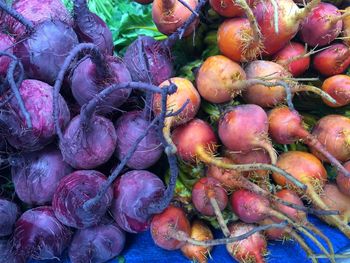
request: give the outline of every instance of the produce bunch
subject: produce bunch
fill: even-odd
[[[87,0],[16,0],[10,3],[0,0],[0,148],[2,173],[0,180],[0,258],[10,263],[59,259],[66,253],[72,263],[88,262],[102,263],[123,255],[125,242],[129,235],[149,231],[156,245],[166,250],[181,250],[187,259],[206,263],[214,246],[225,245],[228,253],[238,262],[267,262],[267,240],[293,240],[299,244],[311,262],[325,257],[331,262],[344,255],[336,254],[330,238],[308,220],[308,215],[315,215],[350,239],[349,212],[350,186],[350,77],[347,71],[350,65],[350,2],[346,1],[238,0],[140,0],[129,4],[152,17],[153,35],[142,25],[127,30],[136,30],[137,34],[123,34],[121,25],[118,32],[98,13],[90,10]],[[110,1],[117,11],[126,3]]]

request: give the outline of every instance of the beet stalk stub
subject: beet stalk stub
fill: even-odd
[[[113,55],[113,38],[112,33],[106,23],[97,15],[91,12],[90,11],[87,4],[87,0],[74,0],[74,5],[73,9],[75,22],[74,29],[78,36],[81,42],[85,42],[94,43],[99,48],[102,53],[109,55]]]
[[[27,211],[23,213],[16,223],[14,233],[11,241],[13,247],[14,255],[21,258],[25,261],[29,259],[40,260],[58,259],[68,246],[71,240],[72,233],[70,229],[62,224],[56,218],[52,207],[48,206],[41,206]]]
[[[123,58],[127,68],[128,68],[132,77],[133,81],[138,81],[148,83],[155,85],[159,85],[166,80],[172,77],[174,73],[172,62],[171,52],[170,50],[171,46],[167,46],[164,41],[158,41],[148,36],[138,36],[138,38],[128,46],[128,47]]]
[[[264,46],[263,50],[265,54],[272,55],[285,46],[298,32],[300,24],[305,18],[322,0],[314,0],[301,9],[291,0],[275,1],[270,0],[268,1],[259,1],[253,6],[253,11],[262,33]],[[277,11],[278,13],[277,22],[275,15]],[[277,10],[273,5],[277,3]]]
[[[55,20],[64,22],[71,26],[73,22],[72,18],[68,10],[64,7],[63,1],[59,0],[14,0],[12,6],[13,10],[17,12],[23,16],[27,20],[28,20],[35,25],[39,24],[47,20]],[[26,29],[23,24],[12,17],[7,16],[6,22],[9,28],[10,33],[15,35],[17,39],[18,38],[26,34]]]
[[[85,57],[74,67],[73,71],[70,75],[71,88],[73,96],[80,106],[82,106],[87,103],[97,95],[102,90],[110,85],[115,84],[129,82],[132,80],[129,72],[122,60],[119,58],[111,56],[105,56],[95,51],[91,52],[91,57]],[[121,90],[117,90],[108,96],[105,100],[100,102],[97,108],[98,112],[104,114],[108,113],[121,106],[129,97],[132,89],[123,89]]]
[[[117,138],[116,154],[119,160],[122,160],[127,154],[129,150],[134,144],[138,137],[142,135],[145,130],[151,122],[146,119],[143,115],[143,111],[133,111],[124,114],[120,117],[115,125],[116,130]],[[164,149],[159,138],[155,127],[153,127],[146,136],[138,145],[136,150],[130,159],[127,163],[127,167],[134,169],[144,169],[148,168],[157,162],[161,156]]]
[[[0,198],[0,237],[8,236],[12,233],[14,224],[15,224],[16,220],[20,213],[20,212],[16,204],[12,202],[2,198]]]
[[[71,263],[91,262],[102,263],[112,259],[119,255],[123,249],[125,244],[125,233],[121,230],[114,224],[108,223],[110,224],[101,224],[97,226],[84,229],[77,230],[73,237],[72,242],[69,248],[69,258]]]
[[[76,171],[64,177],[60,182],[53,197],[52,206],[56,217],[65,225],[80,229],[82,229],[97,225],[105,214],[111,204],[113,196],[113,191],[110,186],[101,200],[90,209],[85,209],[83,205],[87,201],[96,196],[99,189],[106,181],[107,178],[100,172],[92,170],[82,170],[80,171]]]
[[[136,170],[125,173],[114,183],[114,198],[112,204],[111,210],[114,218],[120,227],[126,231],[132,233],[136,233],[144,231],[148,229],[152,215],[148,213],[147,208],[149,204],[154,202],[158,199],[162,197],[165,190],[163,182],[154,174],[144,170]]]
[[[5,125],[11,132],[6,138],[9,143],[15,148],[26,151],[35,151],[42,148],[54,140],[55,130],[52,105],[53,99],[53,88],[49,85],[38,80],[27,79],[22,82],[19,90],[25,106],[30,116],[32,123],[32,129],[26,129],[25,119],[22,114],[16,98],[12,98],[6,107],[8,109],[7,120]],[[62,96],[59,95],[57,100],[58,125],[61,127],[65,127],[70,119],[70,115],[68,107]]]
[[[269,112],[269,132],[271,136],[277,143],[282,144],[289,144],[294,143],[297,139],[302,139],[304,143],[323,154],[325,156],[325,160],[329,162],[336,167],[338,171],[340,171],[346,175],[350,178],[350,172],[346,170],[342,164],[338,161],[336,157],[331,154],[326,148],[315,136],[311,134],[304,128],[301,117],[297,111],[292,111],[286,107],[277,107]]]
[[[31,205],[43,205],[51,202],[55,191],[61,179],[72,172],[72,168],[64,162],[61,152],[52,147],[51,147],[32,153],[28,153],[18,157],[10,157],[12,181],[13,181],[17,196],[25,203]]]

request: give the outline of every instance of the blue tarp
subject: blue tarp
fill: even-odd
[[[181,251],[166,251],[158,247],[153,244],[149,231],[136,235],[127,234],[127,243],[122,255],[124,258],[126,263],[166,263],[191,262],[182,255]],[[294,242],[289,241],[284,243],[278,242],[270,242],[268,247],[269,253],[267,260],[268,263],[302,263],[311,262],[299,245]],[[310,222],[314,224],[330,239],[334,247],[336,253],[350,246],[350,240],[334,228],[328,226],[314,217],[309,217]],[[225,246],[219,246],[214,248],[211,254],[213,259],[208,261],[209,263],[236,262],[230,257],[225,248]],[[310,241],[306,239],[307,242],[316,253],[321,253]],[[320,242],[326,247],[327,247],[324,241],[319,238]],[[323,259],[318,262],[330,262],[327,260]],[[109,262],[118,263],[118,260],[113,260]],[[66,258],[62,263],[67,263],[69,262]],[[216,233],[216,237],[221,237],[219,233]],[[350,262],[350,258],[346,261],[341,262]]]

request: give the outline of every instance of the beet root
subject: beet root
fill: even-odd
[[[11,234],[13,230],[13,227],[18,216],[19,216],[19,212],[20,212],[16,204],[12,202],[2,198],[0,198],[0,237],[7,236]]]
[[[82,170],[80,171],[76,171],[68,175],[61,180],[53,197],[52,205],[56,218],[65,225],[80,229],[83,229],[92,226],[97,225],[105,214],[112,202],[113,192],[111,186],[108,190],[97,204],[91,210],[84,209],[83,204],[87,201],[96,196],[97,193],[102,184],[106,182],[106,178],[102,173],[91,170]]]

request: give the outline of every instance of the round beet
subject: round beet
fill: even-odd
[[[138,137],[142,135],[144,131],[149,125],[150,121],[146,120],[143,111],[133,111],[124,114],[120,117],[115,125],[116,129],[117,138],[116,149],[116,154],[119,160],[122,160],[127,154],[130,149],[134,144]],[[133,154],[131,158],[127,163],[127,166],[133,169],[144,169],[148,168],[157,162],[161,156],[163,152],[163,147],[159,139],[156,128],[152,128],[143,140],[138,144],[136,151]]]
[[[72,25],[73,21],[71,16],[69,12],[65,7],[62,0],[14,0],[12,6],[13,9],[30,21],[35,24],[38,24],[47,20],[54,20],[66,22],[68,25]],[[18,37],[19,37],[25,34],[26,30],[25,26],[10,16],[8,14],[6,23],[7,22],[10,32]]]
[[[259,232],[254,234],[243,240],[227,244],[226,248],[231,256],[236,260],[240,262],[245,262],[250,261],[258,263],[262,263],[265,262],[264,256],[267,251],[267,243],[265,238],[263,234]],[[236,223],[229,226],[229,229],[232,237],[242,235],[254,229],[257,226],[243,223]]]
[[[328,101],[324,99],[323,100],[328,106],[335,107],[341,107],[349,104],[350,102],[350,76],[344,75],[337,75],[330,77],[325,80],[322,85],[322,90],[323,90],[332,96],[337,102],[336,104],[331,103]]]
[[[208,216],[212,216],[216,215],[215,210],[210,201],[211,198],[215,199],[221,212],[227,206],[228,200],[227,194],[225,190],[221,185],[220,182],[212,177],[204,177],[197,181],[192,190],[192,202],[196,209],[203,215]]]
[[[113,215],[116,221],[121,228],[128,232],[133,233],[144,231],[149,227],[151,216],[147,211],[148,206],[162,197],[165,189],[163,182],[154,174],[144,170],[135,170],[126,173],[117,180],[114,186],[114,197],[111,209]]]
[[[108,161],[115,151],[117,138],[116,132],[112,122],[107,118],[97,115],[93,115],[86,129],[81,126],[81,114],[73,118],[64,132],[63,140],[60,140],[59,146],[61,150],[65,162],[66,162],[76,169],[92,169]]]
[[[0,198],[0,237],[7,236],[11,234],[13,230],[13,227],[18,216],[19,216],[19,212],[20,212],[16,204],[12,202],[2,198]]]
[[[220,15],[226,17],[240,17],[244,15],[244,10],[241,8],[239,4],[238,4],[233,0],[209,0],[210,5],[213,9],[215,11]],[[248,4],[252,4],[253,2],[253,0],[247,0]]]
[[[53,112],[53,88],[49,85],[38,80],[26,79],[21,84],[19,91],[24,102],[26,108],[30,116],[33,128],[28,131],[26,124],[25,119],[20,110],[17,100],[14,97],[10,102],[8,106],[10,120],[7,121],[8,128],[11,132],[6,138],[9,143],[15,148],[26,151],[35,151],[42,148],[53,140],[55,135]],[[59,96],[59,101],[58,105],[59,111],[59,123],[61,127],[65,127],[70,119],[70,115],[68,107],[62,96]]]
[[[237,151],[248,152],[254,149],[259,148],[265,149],[269,153],[272,165],[276,162],[277,157],[274,149],[267,135],[268,133],[268,117],[264,110],[259,106],[251,104],[247,104],[245,105],[241,105],[230,108],[221,118],[219,122],[218,131],[219,137],[226,148],[232,151]],[[246,129],[243,131],[244,126]]]
[[[350,196],[350,177],[349,177],[343,174],[345,173],[338,172],[338,174],[336,178],[336,182],[339,189],[342,193],[348,196]],[[350,171],[350,161],[344,163],[344,167],[349,171]]]
[[[180,241],[174,238],[172,234],[178,231],[183,231],[189,236],[191,232],[191,227],[189,222],[183,210],[174,206],[170,205],[169,207],[165,209],[162,213],[154,216],[151,223],[150,229],[152,237],[156,245],[164,249],[169,250],[175,250],[180,248],[187,243],[183,242],[185,241]]]
[[[13,53],[13,49],[12,45],[14,44],[14,39],[10,36],[6,34],[2,33],[0,33],[0,51],[4,51],[9,53],[11,54]],[[12,59],[6,56],[0,56],[0,76],[6,76],[9,65]]]
[[[35,79],[41,80],[50,84],[54,83],[66,57],[67,57],[69,53],[79,42],[77,36],[71,27],[64,22],[47,20],[35,26],[34,31],[30,36],[25,36],[14,46],[14,53],[22,62],[28,76]]]
[[[60,151],[52,147],[32,153],[25,154],[12,160],[11,174],[17,196],[25,203],[31,205],[42,205],[51,202],[55,191],[61,179],[72,172],[72,168],[64,162]]]
[[[125,244],[125,235],[123,231],[118,228],[115,224],[100,224],[100,225],[93,227],[77,230],[73,237],[72,242],[69,248],[69,256],[70,262],[75,263],[88,262],[99,263],[103,263],[112,259],[119,255],[123,249]]]
[[[94,63],[91,58],[87,57],[80,61],[78,65],[76,65],[70,77],[72,94],[81,107],[82,106],[87,103],[105,88],[112,84],[117,84],[131,81],[131,77],[129,72],[122,60],[116,57],[106,56],[105,61],[108,72],[101,72],[101,68],[100,65]],[[98,111],[104,113],[109,113],[123,104],[128,98],[131,92],[131,89],[119,89],[111,93],[97,108]]]
[[[346,45],[339,43],[330,45],[330,47],[320,52],[314,56],[313,61],[313,67],[320,73],[326,76],[331,76],[341,74],[346,71],[350,64],[350,49]]]
[[[173,76],[174,72],[170,50],[170,48],[163,42],[157,41],[151,37],[145,36],[139,36],[134,42],[130,44],[126,50],[124,57],[124,61],[132,77],[133,81],[149,82],[155,85],[160,85],[160,84]]]
[[[310,46],[320,46],[318,47],[324,46],[330,43],[341,33],[342,27],[341,13],[339,11],[337,7],[329,3],[324,3],[320,2],[312,11],[302,23],[301,25],[300,34],[301,39]]]
[[[96,196],[101,186],[106,182],[106,178],[102,173],[91,170],[83,170],[79,171],[76,171],[64,177],[60,182],[53,197],[52,206],[56,216],[63,224],[76,228],[81,229],[97,225],[105,214],[111,204],[113,195],[113,191],[111,187],[108,190],[94,207],[90,210],[84,208],[83,206],[85,202]]]
[[[14,253],[15,256],[20,257],[24,260],[31,258],[37,260],[44,260],[60,258],[61,254],[68,246],[70,242],[72,234],[70,229],[57,220],[51,206],[42,206],[29,210],[22,214],[16,223],[12,241]]]

